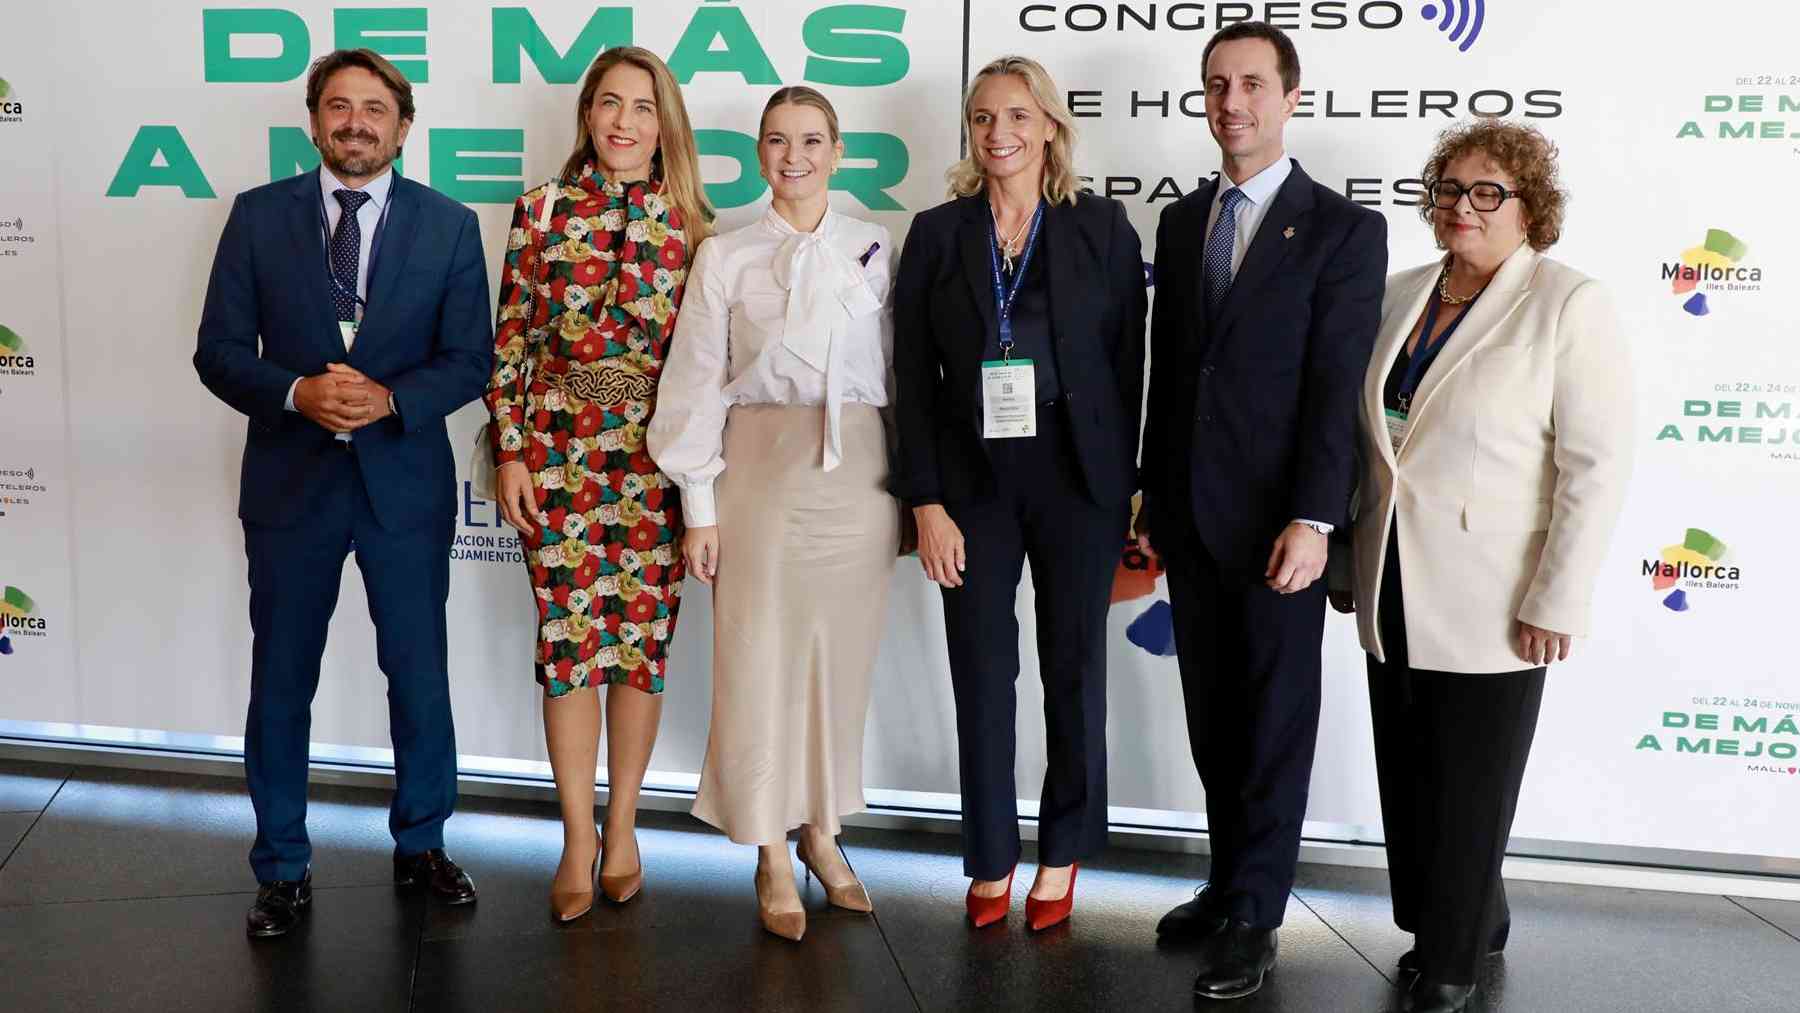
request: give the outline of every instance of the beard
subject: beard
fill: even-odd
[[[315,133],[314,142],[325,165],[337,176],[363,177],[377,175],[394,161],[398,153],[397,145],[390,144],[371,131],[343,128],[322,139]],[[351,155],[345,151],[350,140],[361,140],[364,144],[364,152]]]

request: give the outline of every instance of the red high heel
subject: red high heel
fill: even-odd
[[[1055,900],[1041,900],[1028,895],[1026,902],[1026,915],[1029,928],[1033,931],[1041,931],[1061,923],[1069,917],[1072,911],[1074,891],[1079,869],[1079,862],[1072,864],[1069,886],[1063,897]]]
[[[966,898],[967,915],[974,927],[981,928],[1003,920],[1009,912],[1013,879],[1016,872],[1016,866],[1008,874],[1006,891],[996,897],[981,897],[974,893],[974,884],[972,883]]]

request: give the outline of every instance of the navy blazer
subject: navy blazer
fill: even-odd
[[[1386,218],[1312,181],[1296,162],[1263,219],[1216,317],[1207,312],[1203,271],[1207,218],[1219,184],[1216,178],[1166,209],[1159,222],[1155,267],[1157,294],[1152,316],[1150,389],[1140,477],[1151,539],[1161,553],[1181,552],[1184,535],[1196,531],[1206,551],[1223,567],[1261,574],[1278,533],[1292,520],[1306,519],[1345,526],[1352,483],[1358,393],[1379,324],[1387,265]]]
[[[969,501],[990,494],[993,476],[982,431],[980,364],[989,342],[998,338],[998,318],[992,290],[991,212],[984,194],[950,201],[917,215],[908,233],[894,289],[896,406],[899,451],[891,488],[907,505]],[[1140,241],[1120,202],[1084,192],[1073,205],[1056,203],[1045,212],[1036,253],[1047,270],[1053,348],[1071,437],[1090,498],[1103,507],[1121,504],[1135,491],[1137,446],[1141,415],[1147,298]]]
[[[397,414],[353,432],[354,453],[377,521],[390,530],[449,518],[457,511],[456,472],[444,418],[484,393],[492,367],[493,337],[485,262],[475,213],[425,186],[396,175],[368,286],[367,309],[352,351],[346,354],[329,292],[317,170],[243,192],[235,200],[218,246],[199,325],[194,365],[206,388],[249,419],[241,473],[239,516],[248,523],[279,527],[294,524],[310,504],[314,472],[334,454],[343,454],[331,432],[284,405],[294,380],[325,372],[327,363],[345,362],[392,390]]]

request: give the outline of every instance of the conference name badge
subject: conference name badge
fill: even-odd
[[[357,324],[352,321],[337,321],[340,333],[346,352],[352,348],[357,332]]]
[[[1035,377],[1033,361],[1028,359],[989,360],[982,363],[984,438],[1008,438],[1033,437],[1036,433]]]
[[[1403,412],[1392,409],[1385,409],[1385,416],[1386,427],[1393,450],[1397,454],[1404,441],[1410,425],[1410,416],[1408,412]]]

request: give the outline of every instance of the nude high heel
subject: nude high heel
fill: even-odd
[[[552,890],[550,896],[550,910],[552,919],[559,923],[568,923],[580,918],[589,912],[593,907],[595,892],[595,885],[600,881],[601,855],[597,853],[592,866],[589,881],[590,889],[583,891],[564,891]]]
[[[835,886],[825,880],[807,847],[806,839],[803,835],[796,846],[796,855],[806,870],[808,878],[817,878],[826,891],[828,901],[831,905],[843,909],[863,913],[872,913],[872,903],[864,886],[853,874],[849,883]]]
[[[641,891],[644,880],[641,853],[637,869],[629,873],[612,875],[598,874],[598,865],[596,869],[600,892],[613,904],[622,905],[634,898]],[[604,839],[600,855],[604,856]]]
[[[754,883],[762,925],[769,933],[788,940],[798,942],[803,938],[806,926],[805,910],[793,912],[774,912],[766,897],[768,891],[764,888],[769,879],[759,865],[754,877]]]

